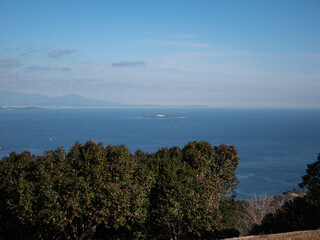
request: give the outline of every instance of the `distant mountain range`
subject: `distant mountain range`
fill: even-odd
[[[64,96],[54,97],[49,97],[38,94],[31,94],[21,93],[3,90],[0,90],[0,106],[15,106],[38,107],[80,107],[124,107],[129,105],[116,102],[92,99],[85,98],[75,94],[69,94]]]
[[[62,96],[56,97],[49,97],[38,94],[30,94],[4,90],[0,90],[0,109],[4,108],[9,109],[15,108],[16,109],[22,109],[38,107],[98,107],[121,108],[165,108],[169,106],[161,105],[155,105],[151,104],[137,105],[125,104],[117,102],[108,101],[93,99],[86,98],[75,94],[70,94]],[[175,106],[175,108],[183,107],[184,108],[205,108],[208,106],[198,105],[190,105],[186,106]]]

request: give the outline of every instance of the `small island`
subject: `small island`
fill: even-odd
[[[180,118],[178,119],[183,118],[185,117],[178,115],[164,115],[160,114],[158,115],[145,115],[137,116],[137,118],[144,118],[159,119],[170,119],[174,118],[175,119]]]

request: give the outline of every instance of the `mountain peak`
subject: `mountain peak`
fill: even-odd
[[[49,97],[38,94],[33,94],[21,93],[10,91],[4,90],[0,90],[0,106],[30,106],[34,107],[41,106],[73,107],[117,107],[124,106],[124,104],[116,102],[107,101],[94,99],[85,98],[76,94],[71,93],[66,95],[55,97]]]

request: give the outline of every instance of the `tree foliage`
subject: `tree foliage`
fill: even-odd
[[[318,155],[317,161],[313,163],[307,165],[306,176],[305,174],[302,178],[302,182],[299,187],[306,187],[308,190],[308,195],[313,203],[315,205],[320,206],[320,152]]]
[[[231,200],[237,181],[235,174],[235,170],[239,162],[236,149],[232,146],[220,145],[213,148],[208,142],[190,142],[182,150],[177,147],[159,149],[156,153],[151,154],[138,150],[135,154],[131,154],[125,146],[105,146],[92,140],[84,144],[77,143],[66,153],[63,148],[48,151],[40,156],[35,156],[26,151],[20,154],[12,153],[0,161],[0,209],[1,233],[14,239],[50,238],[55,239],[93,239],[123,237],[128,239],[157,237],[174,239],[200,236],[205,232],[219,230],[223,221],[222,213],[226,202]]]

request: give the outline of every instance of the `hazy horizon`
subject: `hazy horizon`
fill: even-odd
[[[314,0],[301,1],[297,0],[227,1],[148,1],[144,0],[140,1],[47,1],[33,0],[29,1],[1,0],[0,5],[0,89],[24,93],[35,93],[50,97],[76,94],[86,98],[131,104],[149,104],[169,106],[204,105],[209,107],[244,108],[320,108],[320,1]]]

